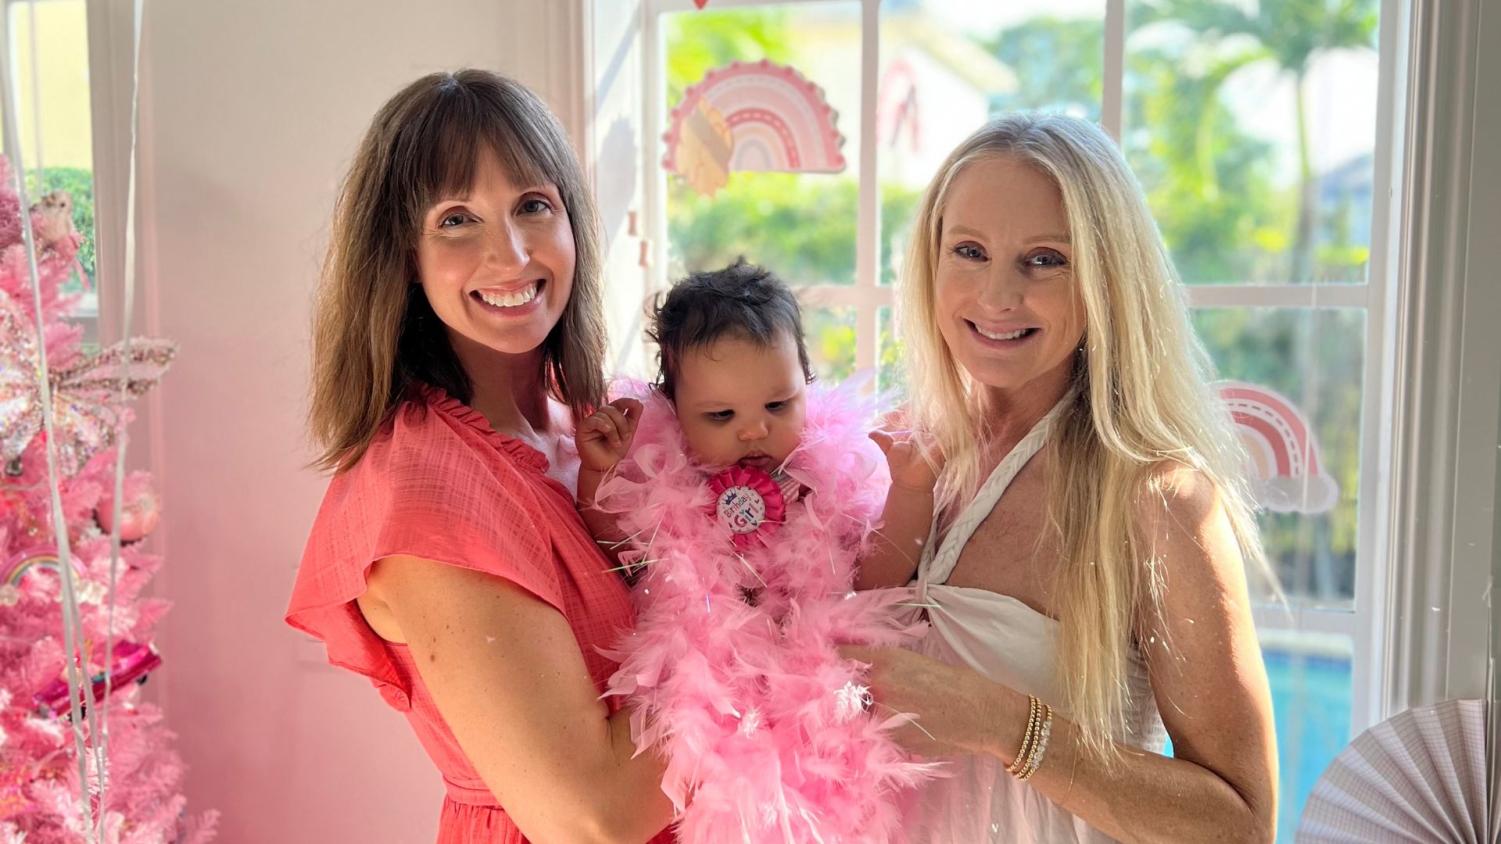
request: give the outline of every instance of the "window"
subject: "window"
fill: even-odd
[[[63,290],[80,295],[74,312],[89,339],[94,339],[98,313],[95,252],[93,165],[86,0],[6,0],[2,34],[11,60],[20,150],[4,150],[13,166],[24,165],[28,200],[34,203],[49,191],[66,191],[72,198],[74,227],[83,237],[73,277]]]
[[[689,0],[647,0],[645,6],[646,162],[663,161],[675,110],[707,71],[730,63],[767,61],[796,68],[823,93],[835,114],[845,165],[839,172],[734,173],[710,196],[659,170],[645,181],[646,207],[658,253],[651,283],[659,287],[686,271],[718,267],[742,252],[796,283],[807,308],[810,348],[825,379],[875,368],[883,388],[902,389],[891,289],[920,193],[950,149],[993,114],[1014,109],[1058,110],[1099,121],[1122,143],[1189,292],[1195,327],[1221,375],[1287,402],[1288,415],[1309,431],[1291,456],[1303,474],[1270,465],[1266,488],[1284,495],[1261,519],[1264,542],[1290,604],[1258,606],[1256,616],[1273,689],[1283,773],[1279,838],[1290,841],[1307,794],[1332,756],[1378,712],[1377,648],[1385,622],[1372,596],[1383,566],[1375,557],[1383,490],[1376,471],[1385,351],[1391,342],[1384,235],[1389,230],[1393,86],[1398,85],[1396,40],[1381,27],[1407,8],[1400,0],[1261,0],[1060,0],[980,4],[951,0],[712,0],[701,11]]]
[[[1381,378],[1375,368],[1390,330],[1382,322],[1387,278],[1372,262],[1374,232],[1386,230],[1375,196],[1388,189],[1376,179],[1392,169],[1389,161],[1378,161],[1382,5],[1377,1],[1332,4],[1314,0],[1257,4],[1210,0],[1133,0],[1113,5],[1104,30],[1122,32],[1119,72],[1120,138],[1189,291],[1197,331],[1222,377],[1267,388],[1296,407],[1311,433],[1319,469],[1300,478],[1304,490],[1321,485],[1326,500],[1272,508],[1260,520],[1265,548],[1293,609],[1265,606],[1256,613],[1276,708],[1281,768],[1280,840],[1291,840],[1308,793],[1335,753],[1372,719],[1371,687],[1380,610],[1371,603],[1373,581],[1379,576],[1373,541],[1381,495],[1365,467],[1374,466]]]
[[[665,243],[665,272],[656,279],[658,286],[687,272],[723,266],[741,255],[772,268],[797,289],[804,303],[809,351],[819,378],[835,380],[874,366],[877,310],[890,304],[890,294],[875,283],[875,261],[862,258],[871,234],[861,237],[862,215],[874,212],[874,193],[861,190],[864,162],[863,127],[874,115],[866,115],[862,67],[862,42],[866,16],[875,8],[871,2],[840,0],[697,11],[690,2],[664,2],[653,6],[662,48],[659,131],[647,141],[660,143],[687,91],[710,71],[736,61],[750,64],[765,61],[797,69],[804,79],[793,81],[810,100],[822,97],[833,110],[831,121],[843,137],[837,147],[838,169],[833,172],[733,172],[712,195],[705,195],[677,177],[660,180],[663,215],[658,243]]]

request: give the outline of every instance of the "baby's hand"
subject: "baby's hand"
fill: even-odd
[[[621,398],[602,407],[583,421],[578,427],[575,440],[581,463],[581,468],[598,472],[604,472],[614,468],[629,450],[643,409],[642,402],[631,398]]]
[[[931,493],[935,486],[944,464],[943,457],[934,438],[926,432],[878,430],[870,432],[870,437],[880,447],[888,462],[892,484],[898,487]]]

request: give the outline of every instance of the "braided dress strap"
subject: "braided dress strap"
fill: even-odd
[[[1012,481],[1046,443],[1057,420],[1072,402],[1074,393],[1070,392],[1052,408],[1000,462],[948,530],[940,545],[934,548],[938,525],[936,517],[919,569],[918,583],[920,602],[926,603],[926,590],[929,584],[944,584],[954,570],[961,552],[979,525],[993,510]]]

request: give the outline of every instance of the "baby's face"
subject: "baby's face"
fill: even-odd
[[[690,452],[698,462],[717,469],[741,462],[769,471],[780,467],[799,443],[804,424],[806,383],[794,339],[781,334],[765,347],[750,340],[731,336],[686,353],[680,362],[675,390],[676,412]]]

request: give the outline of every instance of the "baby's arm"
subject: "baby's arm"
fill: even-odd
[[[611,558],[626,538],[614,515],[600,510],[596,505],[596,495],[605,478],[628,452],[642,411],[642,404],[635,399],[623,398],[602,407],[579,425],[576,436],[576,443],[580,457],[577,506],[586,527]]]
[[[877,431],[870,436],[881,447],[890,467],[891,481],[882,515],[883,526],[874,536],[870,550],[860,559],[855,581],[856,589],[866,589],[904,586],[913,578],[930,532],[935,508],[934,499],[937,476],[941,465],[932,447],[925,448],[910,434],[893,434]]]

